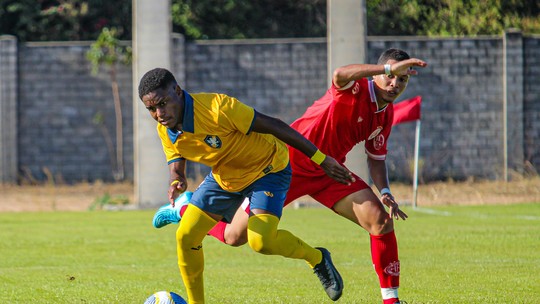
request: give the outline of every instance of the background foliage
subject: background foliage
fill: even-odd
[[[9,34],[17,36],[21,41],[88,40],[96,40],[104,27],[114,27],[119,31],[121,38],[131,39],[131,0],[112,1],[102,0],[0,0],[0,34]]]
[[[486,35],[499,35],[504,29],[512,27],[521,29],[525,33],[540,33],[540,1],[534,0],[366,0],[368,35],[380,36],[394,35],[463,36]],[[172,0],[172,12],[173,30],[185,35],[187,39],[221,39],[311,37],[324,37],[326,33],[326,0],[261,0],[257,1],[243,0]],[[11,34],[23,41],[81,40],[96,40],[104,27],[116,28],[121,40],[131,40],[132,0],[109,1],[105,0],[0,0],[0,34]]]

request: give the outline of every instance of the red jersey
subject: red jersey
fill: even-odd
[[[358,143],[365,141],[365,150],[370,158],[378,160],[385,160],[387,152],[387,141],[391,131],[393,116],[393,104],[389,103],[385,108],[379,109],[377,104],[373,82],[365,78],[351,82],[346,86],[339,89],[333,84],[323,97],[318,100],[310,107],[306,111],[303,116],[290,125],[312,142],[324,153],[334,158],[340,163],[344,163],[348,152]],[[291,160],[294,156],[293,166],[307,171],[322,170],[309,159],[296,149],[290,148]]]

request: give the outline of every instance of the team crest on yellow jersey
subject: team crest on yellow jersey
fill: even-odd
[[[206,144],[213,148],[219,149],[222,145],[221,139],[218,136],[214,135],[207,135],[205,139],[204,140]]]

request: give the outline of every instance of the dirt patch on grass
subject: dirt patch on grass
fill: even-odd
[[[0,212],[13,211],[78,211],[87,210],[95,204],[99,205],[100,201],[108,200],[114,202],[120,200],[126,200],[132,203],[134,199],[133,189],[133,185],[129,183],[121,183],[109,184],[99,182],[95,183],[84,183],[73,185],[0,185]]]
[[[438,182],[419,186],[417,194],[417,205],[422,206],[445,205],[473,205],[496,204],[504,204],[523,203],[540,202],[540,177],[523,179],[506,182],[502,181],[453,182]],[[396,196],[399,201],[412,202],[412,186],[408,185],[399,185],[392,187],[394,193],[394,188],[399,189]]]
[[[99,208],[100,202],[108,201],[115,202],[128,200],[132,205],[134,201],[134,186],[130,183],[121,183],[109,184],[97,182],[98,183],[83,183],[75,185],[0,185],[0,212],[37,211],[86,211],[94,205]],[[439,182],[418,186],[417,206],[451,205],[468,205],[525,203],[540,202],[540,177],[521,179],[508,182],[498,181],[454,182]],[[409,204],[413,202],[413,189],[411,185],[392,183],[392,191],[397,200],[402,203]],[[300,199],[304,202],[311,203],[309,199],[304,197]]]

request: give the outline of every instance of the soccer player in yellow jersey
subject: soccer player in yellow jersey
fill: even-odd
[[[262,254],[275,255],[305,260],[318,276],[328,296],[335,301],[342,295],[343,281],[332,262],[329,251],[323,248],[313,248],[289,232],[277,228],[291,178],[287,144],[301,152],[322,168],[326,174],[341,183],[348,184],[355,181],[350,172],[331,157],[325,155],[308,140],[281,120],[260,113],[230,96],[216,93],[205,93],[191,94],[181,89],[170,71],[158,67],[146,73],[141,79],[138,90],[139,96],[152,117],[158,122],[157,128],[170,170],[169,199],[172,205],[177,197],[188,188],[185,170],[186,160],[202,163],[212,168],[211,172],[194,192],[176,233],[178,264],[190,304],[204,303],[203,269],[204,265],[202,241],[213,226],[220,220],[230,222],[244,198],[249,198],[251,211],[248,223],[248,243],[253,250]]]

